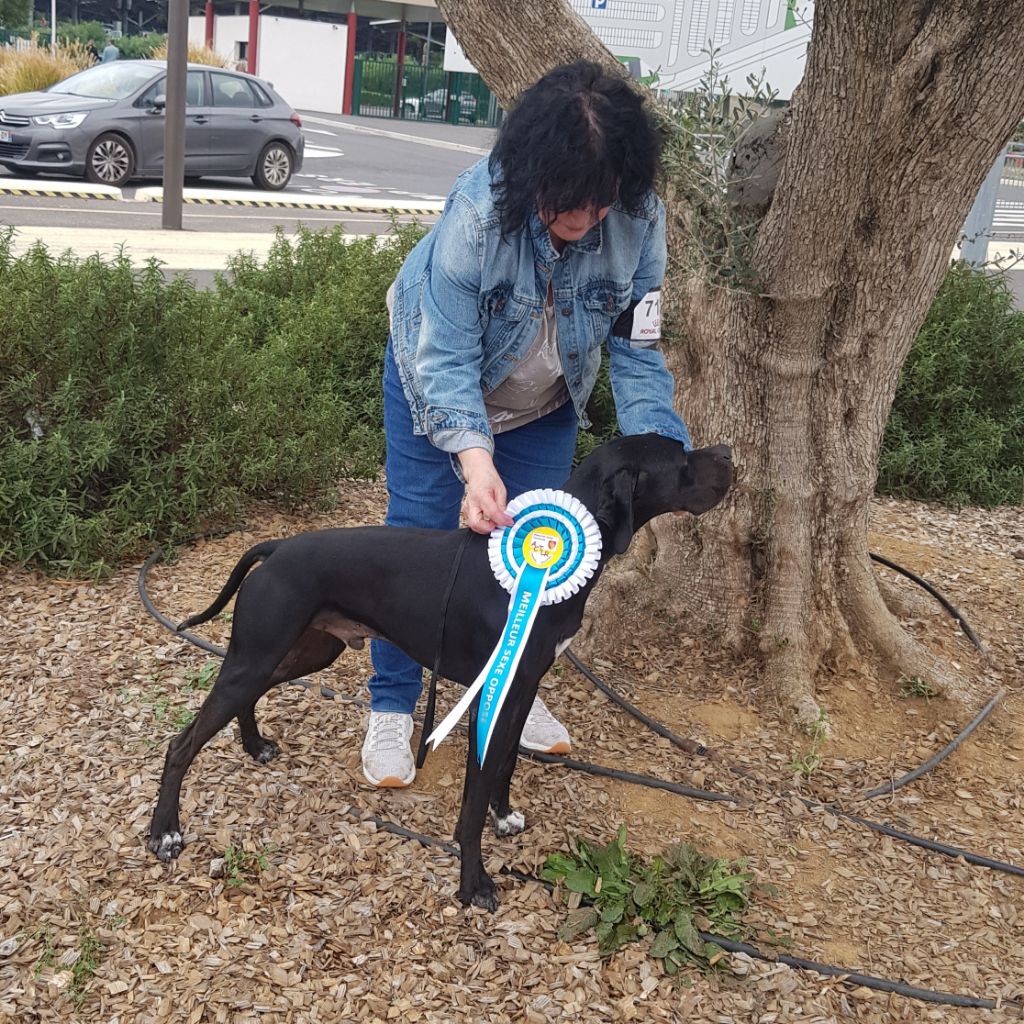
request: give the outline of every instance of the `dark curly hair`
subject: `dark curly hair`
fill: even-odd
[[[504,121],[489,162],[496,208],[500,215],[503,236],[519,231],[535,208],[554,214],[591,207],[616,205],[635,215],[644,211],[657,173],[661,139],[640,95],[629,86],[624,77],[607,71],[595,62],[580,61],[555,68],[523,92]]]

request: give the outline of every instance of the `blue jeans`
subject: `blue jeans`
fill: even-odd
[[[447,529],[457,529],[464,487],[453,470],[449,454],[434,447],[425,436],[414,434],[411,414],[398,375],[389,338],[383,374],[386,453],[386,474],[389,499],[386,525]],[[506,487],[508,501],[527,490],[544,487],[561,488],[570,474],[576,443],[577,419],[571,400],[540,419],[495,436],[494,464]],[[373,711],[413,713],[422,688],[422,668],[394,645],[381,641],[370,642],[374,674],[369,683]],[[459,624],[453,621],[448,628],[457,629]]]

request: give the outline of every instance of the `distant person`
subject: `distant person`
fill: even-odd
[[[120,56],[120,52],[118,48],[114,43],[113,40],[109,40],[103,51],[101,59],[103,63],[110,62],[118,60]]]
[[[94,41],[90,39],[85,48],[86,52],[93,64],[99,63],[101,59],[98,49]]]

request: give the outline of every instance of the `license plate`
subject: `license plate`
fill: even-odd
[[[0,129],[0,143],[9,143],[13,141],[13,137],[11,132],[7,130]]]

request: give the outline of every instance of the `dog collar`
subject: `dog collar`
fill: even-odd
[[[590,511],[576,498],[560,490],[536,489],[517,496],[506,509],[515,522],[512,526],[496,528],[489,536],[489,562],[497,580],[511,595],[505,627],[485,667],[457,704],[427,740],[436,749],[480,693],[476,730],[477,761],[482,767],[497,720],[541,606],[559,603],[577,593],[594,574],[599,564],[602,542],[599,528]]]

